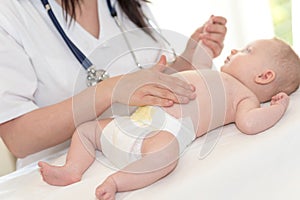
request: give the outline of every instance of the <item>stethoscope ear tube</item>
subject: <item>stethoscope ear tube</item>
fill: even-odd
[[[59,33],[71,51],[79,62],[87,71],[87,85],[90,86],[94,85],[103,80],[109,77],[109,75],[105,70],[101,69],[96,69],[93,64],[75,44],[71,41],[62,28],[60,24],[54,14],[48,1],[49,0],[41,0],[41,1],[47,12],[51,20]],[[107,0],[107,5],[111,15],[113,17],[116,24],[120,30],[134,61],[138,68],[142,69],[142,65],[138,62],[138,60],[128,39],[125,33],[125,29],[120,21],[119,21],[115,7],[113,6],[112,5],[110,0]],[[145,16],[143,16],[147,19],[149,26],[153,28],[158,34],[164,42],[170,46],[176,60],[176,55],[175,51],[165,37],[159,33],[159,31],[154,28],[153,24],[154,23],[150,20]]]
[[[74,55],[84,68],[87,69],[93,65],[89,59],[79,50],[76,46],[68,37],[65,33],[55,16],[52,10],[48,1],[49,0],[41,0],[51,20],[65,42]]]
[[[115,7],[112,6],[111,1],[112,0],[107,0],[108,10],[109,8],[110,13],[113,18],[117,16],[117,13]]]
[[[87,71],[87,86],[91,86],[95,85],[99,82],[109,77],[108,73],[104,70],[100,69],[100,70],[95,69],[94,65],[93,64],[79,49],[68,37],[65,33],[55,16],[52,10],[48,1],[49,0],[41,0],[51,20],[59,33],[65,42],[76,58],[80,63]]]

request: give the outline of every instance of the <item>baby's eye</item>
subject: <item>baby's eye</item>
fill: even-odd
[[[241,51],[244,53],[250,53],[251,52],[251,48],[249,47],[246,48]]]

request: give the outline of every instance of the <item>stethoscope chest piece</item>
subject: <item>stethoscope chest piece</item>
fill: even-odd
[[[105,70],[101,69],[96,69],[92,66],[87,69],[87,85],[90,86],[96,85],[98,83],[108,78],[109,78],[109,74]]]

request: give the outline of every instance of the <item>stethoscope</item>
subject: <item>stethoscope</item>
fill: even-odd
[[[49,0],[41,0],[41,1],[45,8],[51,20],[59,33],[65,42],[76,58],[82,66],[87,72],[87,85],[92,86],[110,77],[109,76],[108,72],[102,69],[96,69],[92,62],[88,59],[78,47],[71,41],[62,28],[54,14],[48,1]],[[109,9],[111,17],[113,17],[115,22],[120,30],[132,57],[136,65],[139,69],[143,68],[136,56],[130,43],[128,38],[125,33],[126,30],[118,18],[115,6],[112,6],[111,1],[107,0],[108,9]],[[150,26],[158,35],[170,48],[175,60],[176,58],[176,54],[174,49],[169,42],[160,32],[157,24],[152,21],[148,17],[144,16],[147,22]]]

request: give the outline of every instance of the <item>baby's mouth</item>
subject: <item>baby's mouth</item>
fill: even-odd
[[[229,61],[230,63],[230,57],[228,56],[224,62],[226,65]]]

